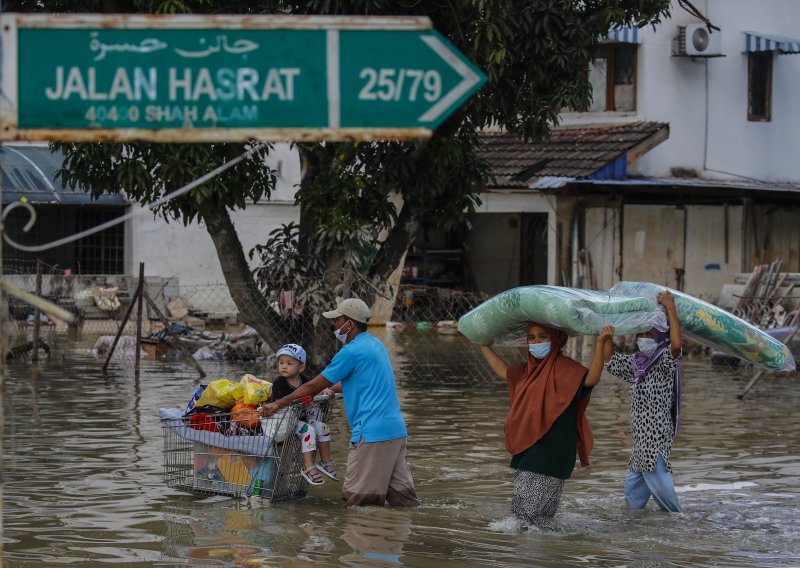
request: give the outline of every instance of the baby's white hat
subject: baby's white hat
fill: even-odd
[[[276,353],[276,357],[279,357],[281,355],[287,355],[292,357],[299,361],[300,363],[305,364],[306,362],[306,352],[300,345],[291,343],[282,346]]]

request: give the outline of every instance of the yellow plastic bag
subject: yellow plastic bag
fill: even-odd
[[[268,401],[272,392],[272,383],[268,381],[256,378],[248,373],[241,378],[240,383],[243,393],[242,397],[245,404],[256,405],[260,403]]]
[[[218,379],[218,380],[210,382],[196,403],[196,407],[208,405],[226,409],[233,407],[238,399],[242,398],[243,390],[241,383],[231,381],[228,379]]]

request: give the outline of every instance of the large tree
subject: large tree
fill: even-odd
[[[263,161],[265,149],[216,179],[159,209],[167,220],[202,221],[214,241],[227,282],[243,319],[274,344],[286,337],[271,318],[262,293],[264,285],[293,290],[299,301],[311,306],[329,292],[369,294],[380,291],[406,251],[421,220],[431,218],[445,228],[459,223],[473,211],[487,179],[487,169],[477,155],[480,128],[499,126],[526,139],[539,139],[557,124],[560,108],[586,108],[592,96],[586,70],[600,39],[615,25],[653,25],[668,13],[670,0],[422,0],[411,2],[392,0],[225,1],[195,0],[55,0],[46,4],[49,11],[326,14],[351,15],[423,15],[489,77],[486,86],[436,130],[432,138],[414,142],[389,141],[361,143],[297,144],[304,173],[296,196],[301,212],[299,225],[286,226],[253,252],[261,257],[261,268],[254,279],[228,213],[269,195],[276,178]],[[63,175],[66,182],[92,192],[121,191],[144,205],[244,151],[246,144],[56,144],[67,156]],[[41,5],[23,1],[6,9],[39,10]]]

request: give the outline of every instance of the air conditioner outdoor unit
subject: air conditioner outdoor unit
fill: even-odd
[[[722,51],[721,32],[717,31],[712,33],[705,24],[688,24],[678,26],[678,34],[675,39],[674,54],[678,56],[699,57],[714,57],[722,55]]]

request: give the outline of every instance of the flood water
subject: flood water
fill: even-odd
[[[675,480],[685,513],[668,515],[651,503],[643,513],[625,510],[622,488],[630,448],[627,387],[606,375],[592,397],[588,412],[596,440],[591,467],[577,470],[566,486],[557,519],[563,529],[558,534],[521,528],[510,515],[512,477],[501,434],[508,400],[504,384],[456,386],[458,377],[445,387],[424,380],[408,381],[411,366],[443,365],[456,338],[427,340],[416,345],[389,336],[400,384],[399,392],[409,431],[408,456],[422,504],[418,509],[363,508],[342,511],[337,482],[311,489],[305,501],[274,504],[254,499],[248,506],[223,497],[196,496],[167,489],[161,479],[162,438],[158,407],[184,407],[197,381],[191,367],[178,363],[145,363],[138,383],[126,367],[103,375],[94,359],[41,365],[11,365],[6,376],[3,490],[3,541],[5,566],[101,565],[134,566],[565,566],[800,566],[800,420],[798,375],[765,376],[743,401],[737,398],[754,371],[713,367],[702,360],[685,364],[682,427],[673,452]],[[343,474],[348,426],[340,406],[331,421],[334,434],[334,456]],[[203,363],[211,379],[251,371],[272,376],[256,366]]]

